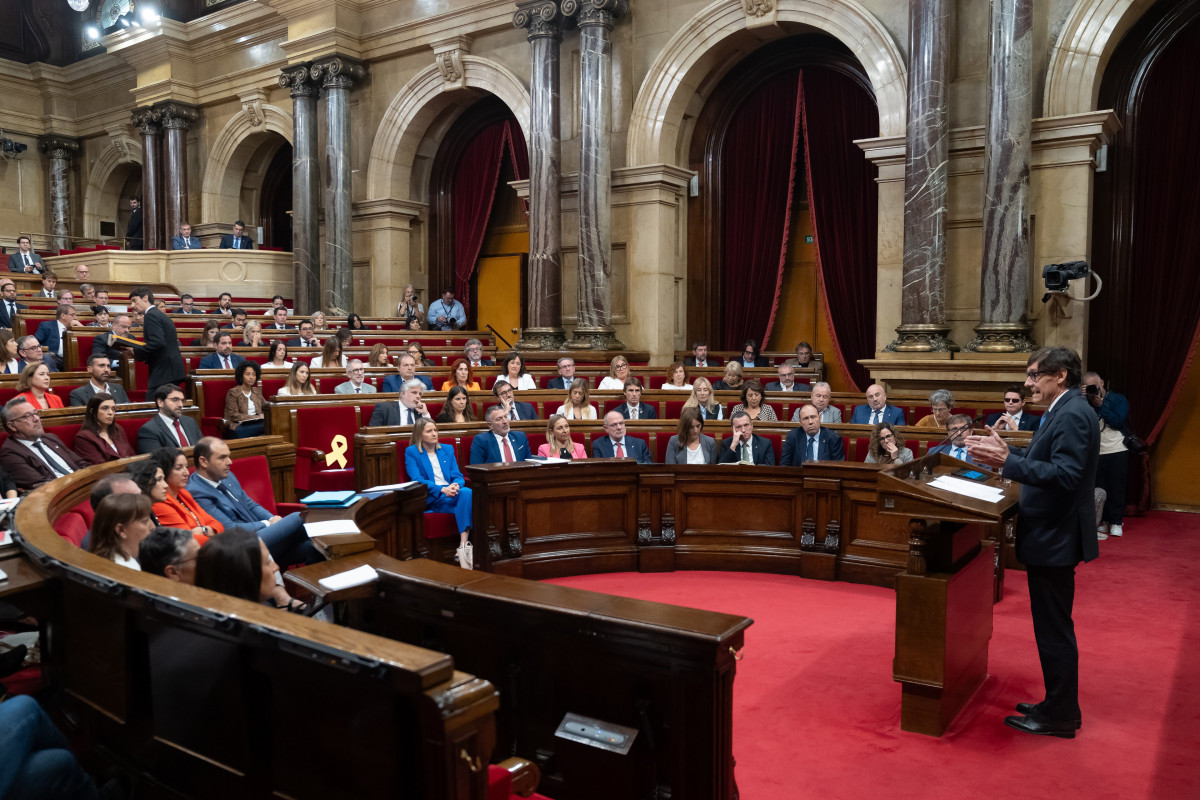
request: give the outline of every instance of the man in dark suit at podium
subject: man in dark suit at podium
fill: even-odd
[[[233,225],[231,234],[222,235],[219,246],[220,249],[234,249],[253,250],[253,243],[250,237],[243,235],[245,227],[244,222],[238,220]]]
[[[1022,716],[1007,716],[1005,724],[1020,731],[1073,739],[1082,722],[1078,698],[1078,650],[1072,619],[1076,564],[1097,558],[1098,546],[1094,490],[1100,439],[1097,417],[1080,390],[1082,368],[1079,354],[1066,347],[1049,347],[1034,353],[1028,361],[1026,385],[1035,401],[1049,406],[1028,448],[1010,448],[995,432],[967,438],[968,449],[975,462],[991,467],[1003,467],[1003,476],[1022,484],[1016,532],[1016,556],[1026,567],[1033,624],[1046,690],[1044,699],[1036,703],[1022,702],[1015,707]]]

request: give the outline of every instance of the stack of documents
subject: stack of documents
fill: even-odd
[[[997,487],[981,484],[947,475],[943,475],[930,482],[929,486],[941,489],[987,502],[997,503],[1004,498],[1004,492]]]
[[[320,507],[345,507],[351,505],[357,498],[355,491],[328,491],[326,492],[316,492],[299,500],[306,505]]]
[[[369,563],[356,568],[320,579],[318,584],[331,591],[338,591],[369,583],[378,579],[378,573]]]
[[[309,538],[323,536],[347,534],[356,534],[362,532],[353,520],[346,520],[331,520],[305,523],[304,527]]]

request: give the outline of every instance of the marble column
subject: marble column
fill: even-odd
[[[141,198],[143,223],[143,250],[162,249],[165,245],[162,239],[160,222],[161,212],[159,200],[162,178],[159,145],[161,137],[160,114],[152,108],[142,108],[134,111],[132,115],[132,123],[138,130],[142,138],[143,157],[142,194]]]
[[[72,156],[79,151],[79,140],[70,137],[48,134],[39,137],[39,150],[48,157],[49,194],[51,205],[51,232],[54,236],[52,246],[57,250],[68,249],[71,245],[68,237],[70,225],[70,180]]]
[[[951,0],[909,0],[909,71],[906,144],[904,228],[901,325],[897,329],[898,337],[884,350],[906,352],[950,351],[959,349],[948,337],[949,327],[945,322],[946,288],[946,240],[948,137],[949,132],[947,74],[949,4]]]
[[[1028,292],[1030,260],[1029,221],[1032,107],[1032,32],[1033,0],[992,0],[990,58],[988,96],[989,110],[985,156],[985,193],[983,205],[984,240],[980,294],[980,323],[975,329],[976,336],[965,349],[978,352],[1029,352],[1035,347],[1030,335],[1032,328],[1025,320]]]
[[[321,309],[320,244],[319,240],[320,178],[318,157],[317,114],[317,101],[320,91],[319,85],[311,78],[309,63],[284,68],[279,80],[281,87],[289,88],[293,104],[293,186],[292,203],[293,225],[294,300],[298,313],[309,314]]]
[[[174,101],[156,105],[165,134],[163,159],[164,219],[164,234],[161,246],[167,249],[172,238],[179,233],[180,224],[190,223],[188,206],[187,165],[187,131],[199,116],[197,109]]]
[[[528,0],[518,3],[518,10],[514,16],[514,26],[528,29],[531,58],[531,77],[529,225],[530,248],[527,275],[527,324],[515,346],[521,349],[556,350],[563,346],[565,336],[562,326],[561,210],[560,191],[561,164],[560,119],[560,69],[561,17],[555,0]]]
[[[353,282],[351,169],[350,92],[353,85],[365,76],[365,67],[358,62],[339,55],[314,63],[310,68],[310,77],[315,81],[319,80],[325,93],[326,129],[326,145],[325,228],[326,232],[323,306],[331,315],[342,316],[354,310]]]
[[[578,302],[578,324],[566,346],[570,348],[610,350],[624,348],[609,325],[611,296],[611,172],[610,143],[612,79],[611,70],[611,32],[615,22],[628,11],[628,0],[563,0],[561,6],[563,16],[575,16],[580,32],[580,56],[581,150],[579,183]]]

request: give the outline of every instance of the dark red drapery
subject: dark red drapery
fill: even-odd
[[[496,122],[482,129],[465,148],[455,171],[453,186],[454,274],[455,294],[469,308],[469,286],[483,243],[497,190],[503,160],[507,155],[517,180],[528,178],[528,158],[523,136],[515,118]]]

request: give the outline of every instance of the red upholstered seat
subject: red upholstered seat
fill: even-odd
[[[81,428],[81,423],[74,423],[70,424],[63,424],[50,427],[47,430],[59,437],[68,448],[73,448],[76,436]]]
[[[229,390],[235,386],[234,378],[206,377],[196,382],[195,401],[200,410],[200,424],[202,433],[207,436],[219,436],[223,433],[221,427],[226,396]]]
[[[674,419],[678,419],[685,404],[686,400],[670,400],[662,402],[665,412],[662,418]]]
[[[146,423],[151,415],[143,417],[116,417],[116,423],[121,426],[126,435],[127,440],[136,446],[138,432],[142,425]]]
[[[90,527],[94,517],[89,501],[84,501],[57,517],[53,527],[58,534],[79,548]]]
[[[441,414],[444,404],[440,402],[436,402],[426,401],[426,407],[429,415],[436,420],[439,415]]]
[[[474,434],[465,434],[456,438],[454,445],[456,452],[456,459],[460,469],[466,477],[466,469],[470,462],[470,457]]]
[[[249,497],[273,514],[284,515],[304,509],[303,504],[276,501],[273,484],[271,480],[269,463],[265,455],[256,455],[237,459],[231,462],[231,469]]]
[[[773,448],[775,457],[775,463],[780,464],[782,453],[782,446],[783,438],[781,434],[777,433],[764,433],[759,435],[768,440],[771,444]]]
[[[453,513],[425,512],[423,522],[423,536],[427,539],[437,539],[458,536],[459,532],[456,528],[455,516]]]
[[[616,398],[605,399],[602,404],[603,408],[602,407],[601,417],[612,411],[616,410],[620,406],[626,402],[623,396]]]
[[[300,407],[297,411],[297,462],[295,474],[295,486],[298,491],[345,491],[355,489],[353,457],[353,437],[358,428],[358,406]],[[336,461],[330,465],[323,456],[313,459],[318,450],[328,454],[333,452],[333,440],[339,435],[345,437],[347,446],[343,454],[346,459],[345,467]]]
[[[852,461],[864,462],[869,451],[870,437],[855,437],[849,444],[853,451],[844,444],[846,459]]]
[[[134,372],[135,390],[139,390],[143,395],[148,388],[148,366],[146,362],[140,361],[135,361],[134,366]],[[132,396],[135,392],[127,392]]]
[[[16,396],[17,392],[13,386],[0,387],[0,403],[4,403]]]
[[[269,399],[275,396],[282,387],[286,385],[287,377],[281,378],[265,378],[261,380],[261,386],[263,395],[265,399]]]

